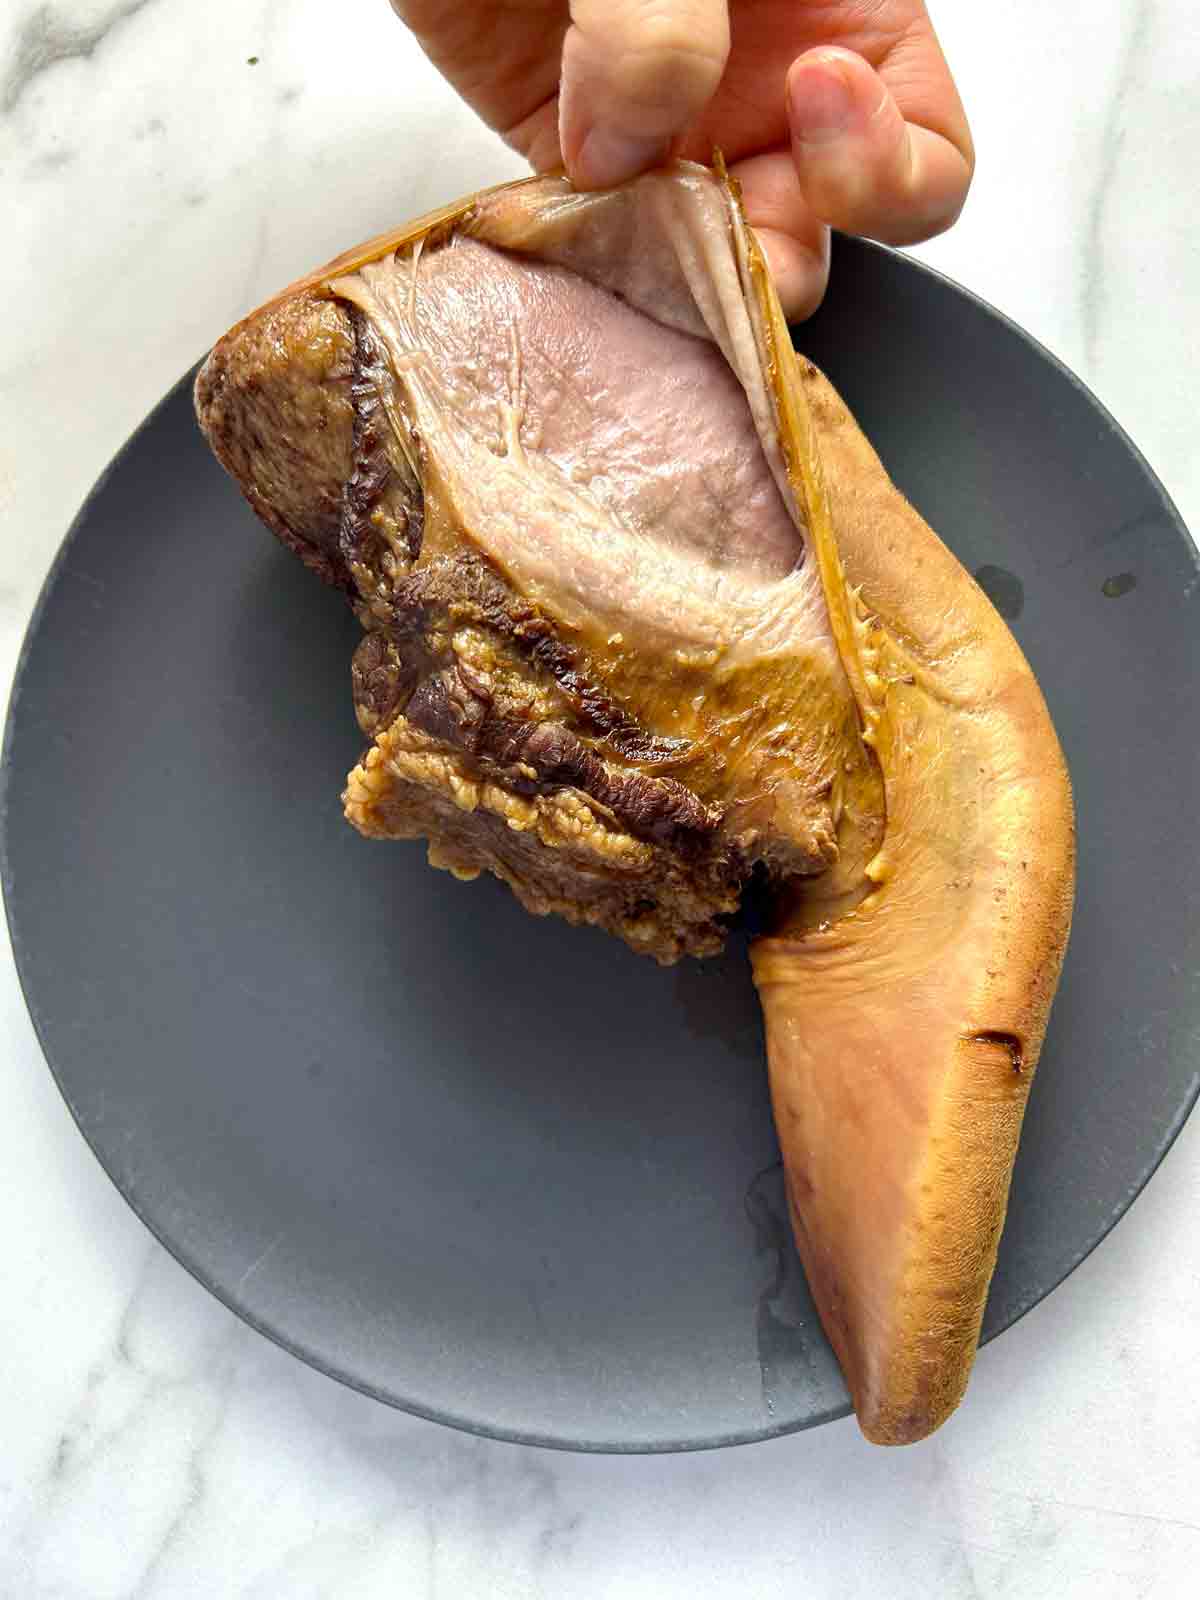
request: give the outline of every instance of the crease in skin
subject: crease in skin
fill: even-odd
[[[258,362],[263,324],[309,295],[350,307],[386,358],[356,426],[356,449],[382,449],[370,406],[384,416],[395,485],[420,486],[420,556],[392,537],[385,573],[345,545],[376,655],[400,675],[394,700],[385,674],[369,708],[373,745],[347,781],[347,816],[372,837],[428,836],[431,859],[464,879],[490,869],[532,910],[601,925],[664,959],[717,950],[747,862],[766,864],[777,889],[772,927],[751,949],[794,1238],[866,1437],[888,1445],[926,1437],[955,1409],[968,1379],[1003,1221],[1021,1123],[1069,931],[1074,881],[1070,780],[1030,668],[991,604],[894,486],[831,384],[795,351],[763,258],[718,157],[715,173],[682,163],[609,192],[578,195],[558,176],[488,190],[347,253],[232,330],[198,383],[202,420],[240,482],[262,422],[258,377],[227,398],[242,341]],[[650,781],[655,803],[694,830],[685,849],[645,832]],[[492,715],[519,754],[506,766],[480,745]],[[380,528],[410,524],[389,502]],[[292,525],[251,494],[277,531]],[[648,365],[658,388],[637,387]]]

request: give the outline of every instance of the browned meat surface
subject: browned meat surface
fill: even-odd
[[[222,359],[207,362],[197,383],[196,400],[210,443],[227,471],[237,480],[253,509],[281,540],[326,580],[344,586],[348,581],[339,551],[343,493],[352,468],[354,412],[350,394],[355,368],[353,327],[348,310],[329,298],[307,293],[283,300],[243,327],[240,337],[224,346]]]

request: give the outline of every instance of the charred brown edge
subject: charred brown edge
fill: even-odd
[[[348,594],[353,594],[354,582],[351,573],[343,563],[293,527],[239,470],[232,431],[228,426],[214,427],[212,419],[220,410],[228,380],[227,368],[221,357],[246,324],[234,328],[219,341],[197,374],[195,386],[195,401],[202,428],[216,457],[231,477],[255,514],[306,567],[330,586]]]
[[[663,765],[682,760],[691,748],[687,740],[653,736],[640,726],[602,687],[589,680],[580,667],[577,653],[557,635],[553,622],[538,607],[516,596],[485,557],[465,553],[455,557],[437,557],[396,586],[389,632],[400,638],[425,629],[429,615],[438,612],[485,627],[511,642],[531,663],[552,678],[562,690],[580,724],[589,735],[603,740],[620,758],[646,765]]]
[[[512,792],[528,795],[565,788],[580,790],[609,810],[633,833],[691,857],[711,845],[720,820],[688,788],[672,779],[612,768],[568,728],[560,723],[494,715],[486,683],[471,680],[470,671],[461,664],[427,675],[409,698],[404,715],[410,724],[442,742],[466,751],[482,769],[499,776]]]
[[[364,634],[355,651],[351,666],[353,703],[360,726],[365,734],[373,739],[403,712],[419,681],[420,669],[415,662],[405,660],[385,633],[378,629],[372,629]]]
[[[353,372],[349,392],[354,417],[351,471],[343,491],[340,542],[341,555],[366,602],[374,597],[366,590],[371,587],[383,598],[387,588],[378,571],[378,538],[372,520],[395,476],[391,456],[391,428],[384,397],[392,381],[385,351],[370,326],[369,320],[358,307],[347,307],[354,337]],[[423,538],[423,499],[419,485],[413,486],[406,509],[405,543],[409,563],[417,561]]]

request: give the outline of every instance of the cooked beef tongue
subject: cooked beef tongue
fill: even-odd
[[[888,1444],[924,1437],[954,1410],[971,1369],[1025,1105],[1069,929],[1073,878],[1071,795],[1061,752],[1029,666],[986,598],[893,485],[839,398],[813,366],[799,362],[734,188],[719,175],[681,164],[601,195],[575,195],[563,179],[538,179],[479,195],[342,257],[249,319],[218,344],[196,387],[202,426],[260,516],[321,575],[348,590],[366,632],[352,668],[356,710],[371,747],[347,780],[346,814],[367,835],[428,838],[430,859],[464,877],[493,871],[533,910],[599,924],[664,962],[717,949],[748,874],[758,868],[777,884],[775,927],[752,950],[797,1246],[866,1436]]]

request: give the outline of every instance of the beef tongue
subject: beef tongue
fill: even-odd
[[[539,178],[474,197],[344,256],[247,320],[218,344],[196,384],[201,425],[257,512],[310,566],[347,591],[365,630],[351,669],[355,707],[369,747],[345,784],[346,816],[368,837],[427,839],[430,861],[466,879],[491,871],[531,910],[600,926],[663,963],[718,950],[751,874],[774,887],[773,922],[752,949],[797,1248],[866,1435],[885,1444],[922,1438],[950,1414],[966,1386],[994,1262],[1021,1122],[1069,929],[1073,878],[1071,791],[1052,727],[1027,663],[987,599],[899,493],[826,379],[796,356],[760,252],[724,175],[681,164],[605,194],[577,195],[562,178]]]

